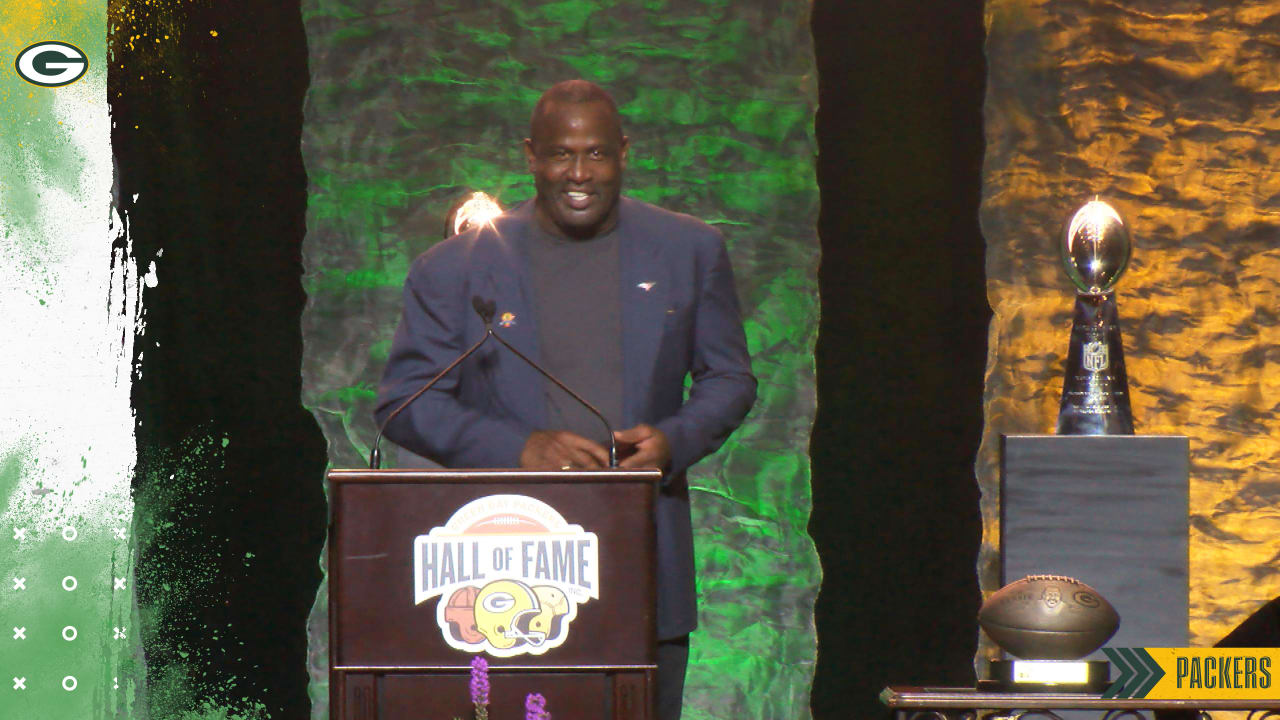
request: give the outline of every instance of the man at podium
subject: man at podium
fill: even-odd
[[[693,218],[620,196],[629,147],[614,100],[600,87],[580,79],[555,84],[536,104],[524,149],[537,197],[481,225],[441,242],[415,260],[405,283],[403,311],[380,386],[376,417],[379,422],[484,335],[484,324],[472,306],[492,303],[497,334],[597,407],[615,428],[621,467],[658,467],[665,472],[656,507],[658,575],[658,717],[679,718],[689,634],[696,626],[693,552],[686,468],[717,449],[744,418],[755,400],[755,387],[729,261],[720,232]],[[392,420],[385,435],[401,446],[449,467],[583,469],[608,467],[608,437],[601,420],[502,346],[490,342]]]

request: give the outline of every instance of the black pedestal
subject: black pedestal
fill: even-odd
[[[1186,436],[1074,436],[1022,435],[1002,437],[1001,514],[1001,548],[1004,583],[1035,573],[1069,575],[1094,587],[1114,606],[1121,616],[1120,630],[1107,644],[1112,647],[1185,647],[1188,643],[1188,516],[1189,442]]]

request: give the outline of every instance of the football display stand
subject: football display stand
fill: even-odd
[[[1002,437],[1000,524],[1002,577],[1005,582],[1029,575],[1049,573],[1073,577],[1090,585],[1113,606],[1120,619],[1119,629],[1107,644],[1120,647],[1184,647],[1188,644],[1189,442],[1186,436],[1091,436],[1015,435]],[[1067,720],[1091,717],[1076,710],[1057,713]],[[988,680],[999,681],[1006,668],[994,666]],[[1030,683],[1017,687],[1028,696],[1036,694]],[[1072,702],[1058,707],[1084,707]],[[1069,691],[1069,686],[1053,688],[1059,692]],[[1083,696],[1088,689],[1074,689]]]
[[[889,686],[882,691],[880,701],[890,709],[894,720],[1008,720],[1012,718],[1041,718],[1052,720],[1078,717],[1090,720],[1119,720],[1123,718],[1143,720],[1163,711],[1175,711],[1174,717],[1205,717],[1201,713],[1236,710],[1249,712],[1249,718],[1275,717],[1275,710],[1259,713],[1252,712],[1280,707],[1275,701],[1261,701],[1251,698],[1154,700],[1149,698],[1107,698],[1095,693],[1061,692],[994,692],[982,689],[935,687]]]
[[[1185,647],[1188,642],[1188,517],[1189,442],[1186,436],[1080,436],[1020,435],[1002,437],[1001,478],[1001,563],[1004,583],[1034,574],[1066,575],[1088,584],[1108,600],[1120,617],[1120,628],[1108,644],[1126,647]]]
[[[1102,693],[1110,683],[1110,665],[1109,661],[1089,660],[999,660],[989,663],[989,677],[979,682],[978,690],[1016,692],[1065,692]]]
[[[554,717],[615,720],[648,720],[652,715],[656,625],[653,505],[661,475],[658,471],[333,470],[329,474],[332,513],[329,540],[330,700],[333,720],[415,720],[472,716],[474,709],[468,684],[473,657],[488,660],[490,715],[520,717],[526,694],[541,693]]]
[[[1023,659],[990,662],[988,678],[979,682],[980,689],[1014,692],[1102,692],[1108,684],[1110,669],[1108,661],[1086,661],[1080,659],[1099,649],[1115,633],[1120,619],[1109,602],[1090,586],[1066,576],[1038,575],[1024,578],[1001,588],[985,602],[979,615],[980,625],[1002,649]]]

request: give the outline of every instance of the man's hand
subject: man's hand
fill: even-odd
[[[520,456],[520,468],[542,470],[596,469],[608,467],[609,454],[606,448],[586,438],[568,431],[551,431],[539,430],[531,433],[526,442]]]
[[[655,467],[665,471],[671,459],[670,445],[664,433],[651,425],[641,424],[631,428],[615,432],[614,437],[617,444],[627,446],[628,453],[619,449],[619,456],[625,456],[618,465],[623,468],[644,468]]]

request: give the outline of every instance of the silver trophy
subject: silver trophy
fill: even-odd
[[[1077,289],[1077,293],[1057,429],[1059,435],[1132,435],[1134,430],[1114,288],[1127,266],[1131,255],[1131,240],[1126,224],[1114,207],[1096,197],[1077,210],[1064,227],[1060,247],[1064,269]]]

